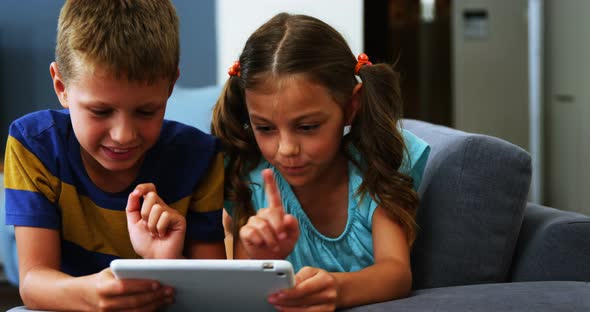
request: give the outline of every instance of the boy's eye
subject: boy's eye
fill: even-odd
[[[104,117],[108,116],[111,112],[111,110],[99,109],[90,109],[90,112],[94,115],[98,117]]]
[[[155,115],[155,111],[149,110],[141,110],[137,111],[138,114],[145,117],[150,117]]]

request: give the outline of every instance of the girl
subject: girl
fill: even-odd
[[[220,138],[226,147],[226,206],[236,239],[234,246],[234,258],[289,259],[297,272],[295,287],[272,295],[267,299],[279,309],[305,311],[328,310],[400,298],[408,295],[412,280],[410,267],[409,248],[415,237],[414,215],[418,201],[416,190],[429,151],[427,144],[410,133],[400,131],[397,123],[401,114],[401,102],[397,76],[388,64],[372,65],[365,54],[356,59],[341,35],[324,22],[308,16],[281,13],[271,19],[250,36],[238,61],[229,69],[230,76],[214,109],[212,133]]]

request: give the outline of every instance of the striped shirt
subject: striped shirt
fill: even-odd
[[[221,241],[224,237],[221,219],[223,202],[223,161],[215,138],[197,129],[177,122],[165,120],[158,141],[146,154],[136,181],[121,193],[108,193],[98,188],[89,178],[81,160],[80,145],[73,132],[68,110],[44,110],[27,115],[13,122],[10,127],[6,150],[5,169],[6,223],[12,225],[45,228],[59,230],[61,239],[61,270],[70,275],[79,276],[96,273],[107,267],[114,258],[138,258],[131,244],[127,228],[125,211],[128,195],[139,183],[154,183],[161,199],[187,218],[187,239],[206,241]]]

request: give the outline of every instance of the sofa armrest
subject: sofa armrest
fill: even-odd
[[[529,154],[521,148],[503,140],[489,136],[465,132],[423,121],[403,119],[402,126],[427,142],[431,149],[419,191],[420,201],[416,216],[418,232],[411,254],[413,281],[413,289],[420,289],[460,285],[501,282],[509,281],[514,251],[527,202],[531,175],[531,159]]]
[[[528,202],[525,212],[524,220],[522,225],[512,266],[512,281],[549,281],[553,280],[590,281],[590,234],[590,217],[572,212],[559,210],[534,204]]]

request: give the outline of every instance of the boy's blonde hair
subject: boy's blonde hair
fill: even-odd
[[[56,51],[56,61],[62,78],[66,83],[76,78],[81,66],[93,70],[95,66],[100,66],[118,78],[125,78],[131,81],[144,81],[151,82],[161,78],[175,79],[179,62],[179,41],[178,18],[173,4],[168,0],[67,0],[62,8],[59,16]]]

